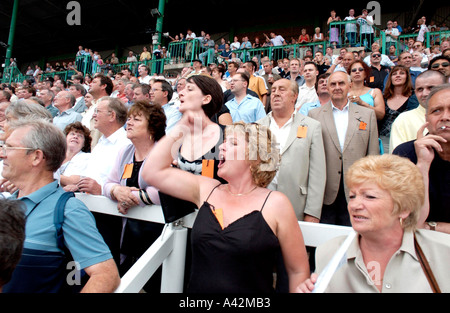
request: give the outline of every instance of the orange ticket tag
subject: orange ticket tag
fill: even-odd
[[[126,164],[124,170],[122,177],[122,179],[126,179],[131,178],[132,173],[133,169],[133,163],[129,163],[131,164]]]
[[[370,79],[370,83],[373,83],[375,81],[375,77],[373,76],[371,76]]]
[[[359,128],[359,130],[366,130],[367,123],[366,123],[362,121],[360,121]]]
[[[212,209],[212,211],[220,225],[223,231],[224,228],[223,223],[223,210],[221,209]]]
[[[212,178],[214,177],[214,160],[202,160],[202,176],[204,176]]]
[[[307,126],[299,126],[297,132],[297,138],[306,138],[307,130]]]

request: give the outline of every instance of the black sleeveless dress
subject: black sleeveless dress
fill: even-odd
[[[273,271],[275,267],[277,254],[280,250],[279,241],[261,214],[270,192],[265,200],[260,210],[253,211],[230,224],[223,230],[212,211],[214,207],[207,202],[217,185],[200,208],[192,229],[192,265],[188,293],[267,293],[274,292],[273,285]]]

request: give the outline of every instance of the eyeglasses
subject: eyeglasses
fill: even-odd
[[[358,72],[363,72],[364,70],[365,69],[361,67],[359,68],[355,68],[351,69],[351,72],[356,73],[354,72],[360,71]]]
[[[151,89],[150,92],[154,92],[153,93],[157,91],[162,91],[162,89]]]
[[[37,149],[22,147],[14,147],[8,146],[4,144],[1,144],[0,146],[0,150],[3,156],[7,154],[7,150],[26,150],[33,151]]]
[[[108,110],[102,111],[104,110],[98,110],[97,108],[95,109],[94,110],[94,114],[96,114],[96,115],[100,112],[105,112],[110,113],[112,112]]]
[[[444,67],[444,68],[449,66],[450,64],[449,62],[444,62],[442,63],[436,63],[432,65],[431,66],[432,69],[436,69],[440,67],[440,66]]]
[[[377,57],[381,57],[381,54],[372,54],[372,55],[374,58]]]

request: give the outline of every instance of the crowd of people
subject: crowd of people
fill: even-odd
[[[343,48],[334,56],[332,46],[326,52],[306,50],[302,58],[283,56],[274,60],[265,55],[243,62],[238,58],[230,58],[218,64],[207,64],[202,54],[173,81],[151,74],[148,65],[140,64],[135,73],[128,68],[115,73],[88,75],[77,73],[67,81],[56,75],[43,81],[26,80],[14,85],[2,85],[0,91],[1,191],[22,204],[28,221],[17,228],[25,229],[25,238],[16,230],[6,236],[0,231],[0,243],[14,239],[14,258],[2,257],[0,282],[6,292],[54,292],[64,285],[65,275],[58,266],[45,272],[39,270],[38,256],[45,255],[60,263],[64,261],[63,249],[55,237],[53,214],[63,195],[81,192],[107,197],[116,202],[122,217],[93,213],[78,199],[70,198],[64,203],[63,242],[87,278],[82,287],[84,292],[110,292],[116,289],[122,276],[163,232],[163,225],[127,219],[127,212],[136,206],[159,205],[166,199],[181,199],[198,207],[198,215],[191,233],[188,292],[274,292],[273,272],[276,267],[276,290],[280,292],[308,292],[314,289],[317,277],[343,241],[339,239],[315,251],[305,247],[298,221],[350,226],[358,233],[346,258],[356,258],[339,269],[328,292],[428,292],[432,290],[417,259],[404,257],[406,253],[414,254],[414,238],[419,242],[442,290],[449,292],[450,273],[445,265],[450,255],[450,214],[448,184],[450,177],[450,42],[444,39],[433,54],[427,54],[421,41],[417,40],[395,60],[382,53],[378,41],[371,42],[371,52]],[[158,291],[160,279],[157,273],[143,288],[148,292]],[[271,33],[266,42],[284,44],[282,36]],[[411,271],[415,271],[420,279],[411,284]],[[302,31],[302,42],[312,40]],[[151,57],[145,48],[141,58]],[[189,29],[186,39],[196,37]],[[379,264],[378,271],[372,271],[373,263]]]

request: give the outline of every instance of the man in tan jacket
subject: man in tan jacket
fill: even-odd
[[[344,176],[349,167],[358,159],[371,154],[379,154],[378,132],[376,118],[373,110],[355,104],[348,99],[348,94],[350,87],[350,78],[347,73],[338,71],[332,74],[328,80],[328,86],[332,100],[327,104],[309,111],[308,115],[321,123],[326,159],[326,166],[327,178],[321,218],[321,223],[350,226],[350,221],[347,209],[348,197],[348,189],[344,182]]]

